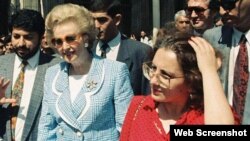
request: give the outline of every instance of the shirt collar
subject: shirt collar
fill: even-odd
[[[38,64],[38,62],[40,54],[40,50],[38,50],[35,55],[30,58],[27,60],[28,63],[27,66],[28,64],[31,68],[35,68]],[[16,61],[17,59],[19,66],[18,64],[19,68],[22,62],[24,60],[22,59],[16,55]]]
[[[245,36],[247,40],[248,44],[250,40],[250,30],[248,30],[248,31],[244,33],[240,31],[235,28],[233,28],[234,32],[234,34],[233,34],[235,39],[236,39],[237,44],[239,42],[242,35],[243,34],[245,34]]]
[[[116,37],[107,43],[109,46],[111,50],[112,50],[120,44],[121,40],[121,36],[120,32],[119,32]],[[100,48],[103,44],[103,43],[101,40],[99,43],[99,50]]]
[[[245,34],[246,38],[248,43],[250,43],[250,28]]]

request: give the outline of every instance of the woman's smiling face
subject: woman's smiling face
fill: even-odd
[[[55,48],[63,58],[66,61],[70,63],[71,63],[78,60],[79,62],[80,55],[84,54],[87,50],[84,46],[85,41],[84,38],[86,38],[87,35],[83,35],[82,33],[79,33],[79,27],[73,22],[65,22],[67,23],[62,23],[56,26],[55,27],[53,31],[54,31],[54,38],[52,39],[52,43],[53,43]]]

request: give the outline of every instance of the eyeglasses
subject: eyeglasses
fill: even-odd
[[[203,14],[206,10],[209,10],[202,7],[189,7],[187,8],[186,9],[186,14],[190,16],[194,10],[196,14],[199,15]]]
[[[221,0],[220,3],[221,7],[225,10],[231,10],[235,8],[235,3],[239,0]]]
[[[151,79],[155,76],[157,77],[159,85],[164,88],[170,88],[170,81],[171,79],[184,78],[184,76],[183,75],[177,76],[170,76],[169,73],[168,73],[163,70],[159,70],[162,72],[156,75],[156,73],[157,67],[152,64],[154,63],[150,62],[146,62],[144,63],[143,64],[143,73],[145,77],[149,80]]]
[[[79,34],[75,35],[68,35],[63,38],[53,38],[51,41],[53,45],[57,48],[61,48],[63,44],[63,42],[65,42],[70,45],[75,45],[76,43],[80,43],[78,41],[80,38],[82,34]]]

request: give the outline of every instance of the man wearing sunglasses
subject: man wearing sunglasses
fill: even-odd
[[[236,84],[234,80],[241,77],[240,73],[235,73],[236,68],[245,61],[238,62],[238,57],[243,56],[249,59],[244,59],[249,62],[250,46],[250,0],[220,0],[220,12],[222,15],[224,26],[208,30],[204,33],[204,37],[216,48],[221,51],[222,55],[223,55],[223,59],[220,77],[224,86],[224,89],[227,95],[229,103],[234,107],[235,99],[237,97],[235,91],[236,88],[235,85]],[[244,78],[249,81],[244,82],[246,85],[246,89],[240,94],[243,96],[245,95],[245,98],[243,97],[241,103],[243,103],[243,108],[245,109],[235,111],[239,114],[241,121],[242,119],[242,124],[250,124],[250,82],[247,75]],[[249,65],[244,67],[244,70],[249,73]],[[244,55],[240,54],[240,48],[242,51],[242,46],[244,50]],[[245,36],[244,40],[243,45],[241,45],[241,39]],[[244,63],[247,65],[248,63]],[[243,85],[240,86],[243,87]]]
[[[187,0],[187,6],[186,11],[187,15],[190,19],[191,24],[194,30],[194,34],[200,36],[204,33],[205,30],[212,28],[214,24],[213,19],[217,11],[218,13],[219,9],[219,5],[218,0]]]
[[[0,56],[0,117],[0,140],[9,141],[37,141],[38,123],[39,119],[41,110],[41,106],[43,95],[43,83],[45,75],[46,69],[50,66],[58,62],[59,60],[49,55],[45,54],[40,51],[40,43],[45,29],[44,20],[39,12],[33,10],[23,9],[18,12],[12,16],[11,27],[11,42],[13,46],[15,53],[7,54],[9,55]]]
[[[105,57],[112,60],[116,60],[125,63],[128,67],[130,72],[130,76],[131,84],[135,95],[142,94],[149,94],[149,82],[143,75],[142,66],[143,62],[149,61],[152,50],[150,46],[140,42],[128,38],[123,35],[120,32],[118,28],[122,18],[122,8],[121,3],[117,0],[95,0],[91,6],[90,9],[91,12],[95,21],[95,25],[98,31],[99,31],[98,36],[98,40],[94,44],[92,51],[98,55],[103,56],[102,46],[105,45],[105,53],[106,51]]]

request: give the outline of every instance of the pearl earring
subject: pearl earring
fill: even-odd
[[[85,43],[84,46],[86,48],[90,45],[87,43]]]

